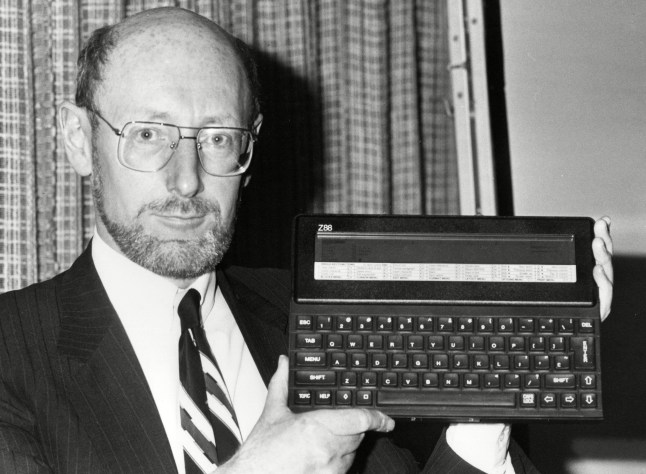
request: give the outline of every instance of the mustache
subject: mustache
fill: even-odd
[[[187,199],[176,196],[172,196],[165,199],[152,201],[143,206],[138,213],[138,217],[146,211],[150,211],[167,214],[175,213],[184,214],[196,214],[200,215],[205,214],[220,214],[220,207],[218,203],[211,202],[200,198],[191,198]]]

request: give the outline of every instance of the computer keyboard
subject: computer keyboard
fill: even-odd
[[[599,420],[603,418],[599,301],[593,277],[594,259],[592,254],[593,220],[583,217],[486,217],[339,215],[299,215],[294,222],[293,283],[289,325],[289,372],[288,405],[294,411],[355,407],[377,408],[394,417],[427,418],[449,421]]]
[[[355,406],[377,408],[392,416],[438,418],[451,420],[522,419],[593,419],[602,417],[600,369],[598,365],[599,335],[598,309],[561,311],[550,316],[533,308],[523,308],[522,316],[513,315],[509,308],[487,308],[485,314],[460,315],[459,313],[477,313],[474,309],[436,308],[412,307],[393,315],[392,308],[355,308],[357,314],[319,314],[335,312],[335,308],[319,306],[313,314],[293,313],[291,320],[291,405],[297,411],[312,409]],[[494,312],[511,314],[507,316],[493,316]]]

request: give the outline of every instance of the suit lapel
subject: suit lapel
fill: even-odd
[[[248,272],[239,266],[226,271],[217,270],[217,282],[234,316],[261,376],[267,385],[276,369],[279,355],[287,354],[286,317],[285,308],[271,302],[269,298],[263,296],[248,285],[258,278],[258,274],[262,270],[255,269]]]
[[[151,472],[160,473],[177,473],[175,464],[165,431],[146,380],[126,333],[102,285],[91,259],[91,251],[89,247],[66,274],[62,282],[60,295],[61,325],[58,347],[60,355],[68,358],[69,364],[68,396],[98,455],[110,472],[137,473]]]

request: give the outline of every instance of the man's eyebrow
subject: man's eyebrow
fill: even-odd
[[[145,121],[169,123],[171,124],[190,127],[191,126],[216,126],[221,125],[236,126],[240,126],[237,119],[228,113],[208,116],[202,120],[200,124],[192,124],[178,123],[171,113],[149,110],[143,110],[132,120],[139,121]]]

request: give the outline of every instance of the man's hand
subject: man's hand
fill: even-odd
[[[233,458],[218,469],[218,473],[247,473],[252,472],[275,473],[303,473],[312,472],[337,473],[346,472],[354,460],[355,452],[363,438],[365,432],[373,430],[385,432],[390,431],[394,428],[394,420],[378,411],[362,409],[320,410],[299,414],[292,413],[287,406],[288,361],[286,356],[280,356],[278,368],[269,385],[267,398],[264,410],[259,420],[247,439]]]
[[[610,236],[610,225],[611,221],[609,217],[605,216],[596,221],[594,228],[595,237],[592,243],[593,252],[596,263],[593,273],[594,278],[598,286],[599,290],[600,313],[602,321],[606,319],[610,312],[613,294],[613,284],[614,278],[612,262],[613,248],[612,240]]]

